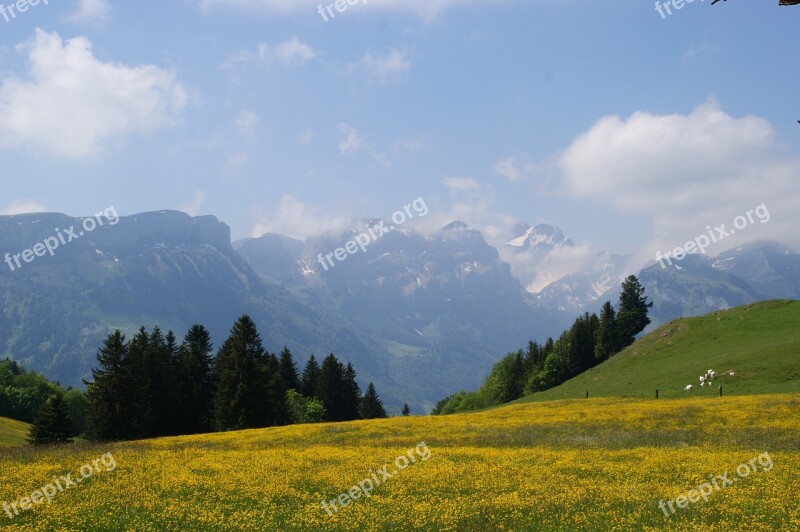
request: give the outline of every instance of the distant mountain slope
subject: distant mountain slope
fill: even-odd
[[[141,324],[173,329],[180,339],[191,324],[200,323],[209,327],[216,347],[223,342],[237,316],[247,312],[255,319],[268,350],[279,351],[285,343],[303,359],[313,352],[323,355],[332,350],[357,366],[361,378],[390,383],[379,348],[324,306],[309,306],[280,287],[265,284],[243,258],[231,248],[229,228],[212,216],[194,218],[178,212],[164,211],[121,218],[118,224],[104,226],[58,249],[53,256],[45,255],[13,272],[6,268],[0,274],[0,356],[8,356],[67,385],[79,386],[95,363],[97,349],[109,331],[120,327],[129,337]],[[54,229],[78,226],[80,220],[57,214],[0,217],[0,241],[5,249],[21,251],[54,234]]]
[[[765,241],[753,243],[723,252],[717,259],[690,254],[680,261],[672,261],[672,266],[663,261],[663,266],[657,263],[641,271],[639,277],[649,296],[655,303],[651,315],[654,327],[682,316],[696,316],[749,303],[771,299],[800,298],[800,255],[775,242]]]
[[[288,345],[302,365],[312,352],[321,358],[330,352],[355,365],[362,386],[373,380],[387,406],[397,411],[405,401],[418,411],[428,408],[443,394],[474,385],[508,349],[559,328],[558,319],[536,305],[481,235],[460,223],[453,223],[431,238],[395,229],[370,245],[368,249],[325,271],[317,261],[318,252],[330,253],[355,234],[317,237],[304,243],[275,234],[231,244],[229,228],[212,216],[194,218],[172,210],[128,216],[99,228],[13,271],[0,268],[0,356],[8,356],[66,385],[80,386],[96,362],[96,351],[110,331],[120,327],[129,337],[142,325],[172,329],[180,338],[194,322],[208,326],[217,347],[223,342],[236,318],[244,312],[254,317],[267,348],[275,352]],[[0,217],[0,245],[11,254],[27,249],[56,233],[56,228],[79,227],[81,220],[56,213]]]
[[[537,300],[544,306],[551,309],[557,309],[562,312],[577,315],[587,311],[592,312],[599,312],[600,308],[605,301],[617,301],[621,284],[625,277],[625,267],[629,259],[627,256],[608,253],[598,253],[593,261],[590,271],[566,275],[557,281],[552,283],[539,292],[535,294]]]
[[[303,270],[300,263],[301,255],[305,246],[304,242],[281,235],[268,233],[257,238],[237,240],[233,244],[233,248],[246,259],[256,272],[268,280],[281,282],[288,281],[293,281],[297,282],[303,279]]]
[[[525,222],[519,222],[512,229],[511,239],[505,243],[518,252],[534,251],[538,256],[543,256],[554,249],[561,247],[574,247],[574,243],[564,235],[563,231],[559,228],[548,224],[539,224],[535,226],[531,226]]]
[[[620,284],[627,274],[626,267],[630,257],[606,252],[597,252],[590,256],[576,255],[574,242],[565,236],[561,228],[548,224],[539,224],[533,227],[525,222],[519,222],[512,228],[510,239],[505,242],[505,252],[510,251],[513,258],[514,272],[540,305],[553,311],[572,317],[587,311],[598,311],[605,300],[614,300],[618,296]],[[559,273],[564,267],[564,262],[569,263],[568,269],[571,273]]]
[[[237,242],[236,247],[255,270],[273,282],[278,282],[306,300],[330,306],[362,331],[368,331],[391,355],[390,372],[415,398],[424,397],[429,408],[443,391],[451,393],[461,388],[478,386],[480,379],[505,352],[529,341],[560,330],[565,320],[559,313],[552,313],[535,302],[512,275],[508,264],[500,260],[497,250],[485,242],[482,235],[461,222],[453,222],[431,237],[395,228],[369,245],[365,252],[359,251],[326,270],[317,259],[342,246],[356,235],[356,230],[310,238],[298,254],[297,246],[273,235]],[[377,223],[377,220],[364,220],[364,225]]]
[[[754,290],[767,297],[800,299],[800,255],[786,247],[774,241],[762,241],[745,245],[722,253],[714,262],[713,267],[719,270],[745,279]]]
[[[638,276],[647,291],[647,295],[655,304],[650,314],[653,323],[649,330],[679,317],[704,315],[710,312],[764,300],[789,298],[800,299],[800,255],[779,243],[771,241],[759,241],[725,251],[716,258],[692,254],[679,261],[656,263],[641,270]],[[587,271],[567,275],[547,286],[535,294],[538,302],[546,308],[567,313],[597,312],[604,301],[617,299],[629,256],[600,253]]]
[[[518,402],[540,401],[584,397],[587,390],[592,397],[655,397],[656,388],[662,398],[718,394],[718,387],[722,385],[724,394],[734,395],[794,392],[800,391],[800,301],[779,300],[752,304],[695,318],[683,318],[660,327],[602,364],[553,389],[522,398]],[[709,368],[721,373],[733,369],[735,376],[718,376],[711,387],[700,387],[699,376],[705,374]],[[695,387],[690,393],[682,391],[689,383]]]
[[[231,243],[229,228],[212,216],[192,217],[172,210],[128,216],[99,228],[15,270],[0,262],[0,357],[9,356],[65,385],[79,386],[95,364],[97,349],[110,331],[118,327],[130,336],[141,324],[171,329],[180,337],[195,322],[209,327],[216,347],[224,341],[234,320],[244,312],[254,317],[268,350],[277,351],[287,344],[302,364],[312,352],[321,358],[330,352],[355,365],[362,385],[373,381],[392,412],[407,402],[418,411],[431,408],[436,400],[462,389],[476,389],[496,361],[532,338],[543,342],[549,335],[556,336],[579,314],[615,297],[624,257],[601,253],[593,271],[564,278],[538,295],[528,293],[495,248],[468,225],[455,221],[429,237],[396,228],[326,271],[317,259],[345,245],[357,231],[309,238],[305,243],[275,233]],[[641,281],[656,304],[651,313],[656,324],[684,315],[694,315],[778,296],[793,297],[800,292],[800,256],[774,243],[761,243],[725,252],[718,260],[692,256],[679,263],[682,269],[653,267],[642,270]],[[0,255],[19,253],[71,226],[79,227],[82,220],[59,214],[0,216]],[[521,226],[520,247],[572,245],[555,226]]]

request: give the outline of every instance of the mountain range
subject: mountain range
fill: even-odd
[[[599,252],[588,271],[564,276],[535,293],[526,290],[498,249],[488,244],[481,233],[457,221],[430,235],[395,228],[333,266],[322,267],[319,258],[346,246],[366,225],[374,225],[378,220],[359,220],[351,230],[297,240],[274,233],[231,243],[229,227],[212,216],[193,217],[173,210],[122,216],[114,226],[105,225],[17,269],[0,268],[0,356],[8,356],[66,385],[79,386],[90,376],[98,347],[109,332],[119,327],[129,337],[142,325],[172,329],[179,338],[196,322],[206,326],[219,347],[237,316],[249,313],[258,326],[265,346],[273,353],[288,345],[301,366],[313,352],[319,359],[331,352],[355,366],[362,388],[374,381],[391,413],[407,402],[415,412],[428,411],[438,399],[461,389],[475,389],[497,359],[533,340],[558,335],[579,313],[596,310],[607,299],[615,301],[628,257]],[[689,256],[678,265],[663,270],[657,263],[641,271],[640,278],[655,305],[652,312],[654,326],[675,317],[696,315],[763,299],[800,297],[800,255],[774,242],[757,242],[722,253],[719,257]],[[14,254],[52,236],[56,228],[78,226],[83,219],[52,213],[0,216],[0,252]],[[575,246],[556,226],[519,224],[503,250],[539,260],[555,249]]]

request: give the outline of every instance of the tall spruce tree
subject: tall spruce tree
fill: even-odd
[[[124,365],[123,380],[119,391],[128,399],[129,417],[123,439],[145,438],[155,435],[153,430],[154,420],[152,393],[153,385],[148,352],[150,343],[150,335],[143,325],[129,342],[127,354]]]
[[[344,420],[355,420],[359,418],[360,413],[361,391],[356,379],[357,379],[356,373],[351,363],[348,363],[345,369],[344,374],[343,411],[343,416]]]
[[[380,399],[373,383],[370,383],[363,397],[361,405],[361,419],[371,419],[384,418],[388,417],[386,412]]]
[[[648,309],[652,307],[653,303],[648,301],[644,294],[645,290],[635,275],[629,275],[622,284],[622,290],[617,318],[618,334],[619,341],[618,348],[623,349],[635,342],[635,336],[644,330],[651,321],[648,316]]]
[[[320,367],[313,354],[312,354],[305,366],[301,377],[300,386],[300,393],[306,397],[311,398],[320,398],[316,395],[317,391],[317,386],[320,375]]]
[[[170,330],[165,337],[160,328],[155,326],[150,335],[146,353],[146,373],[149,386],[149,400],[152,413],[151,424],[148,432],[148,436],[160,436],[173,435],[177,433],[176,427],[177,421],[175,414],[176,393],[176,372],[177,344],[174,334]]]
[[[347,420],[347,409],[345,403],[345,399],[346,393],[344,375],[344,368],[334,355],[332,353],[324,359],[320,371],[319,380],[317,384],[316,396],[322,401],[328,414],[328,421],[343,421]]]
[[[596,332],[599,327],[599,319],[595,313],[590,315],[587,311],[584,315],[578,318],[571,329],[570,334],[571,349],[573,353],[574,366],[572,373],[568,378],[575,376],[595,366],[596,365],[595,352],[595,342]]]
[[[543,362],[542,349],[536,341],[530,339],[525,355],[525,365],[526,379],[532,374],[540,370]]]
[[[178,351],[178,368],[177,377],[180,394],[176,406],[178,412],[180,432],[184,434],[191,434],[207,432],[211,430],[211,414],[213,406],[213,396],[216,383],[215,379],[213,349],[210,334],[202,325],[194,325],[188,331]]]
[[[284,425],[291,423],[285,396],[287,389],[280,371],[280,361],[273,353],[267,353],[259,360],[259,376],[260,380],[259,387],[261,391],[259,406],[263,414],[262,426]]]
[[[70,443],[74,434],[73,424],[68,412],[67,404],[62,393],[59,391],[48,399],[38,415],[34,420],[30,428],[28,439],[30,443],[39,445],[44,444],[49,444]]]
[[[608,359],[620,349],[618,349],[619,335],[617,329],[617,322],[615,310],[609,301],[606,301],[602,307],[599,319],[599,325],[595,339],[595,351],[594,355],[597,361],[601,362]]]
[[[280,372],[283,382],[287,390],[292,389],[300,391],[300,379],[298,373],[297,367],[295,363],[291,352],[285,345],[282,351],[281,350],[279,364]]]
[[[124,371],[128,345],[119,329],[107,337],[97,354],[98,368],[92,370],[93,382],[84,382],[87,386],[87,432],[91,438],[101,440],[116,440],[125,438],[131,413],[128,398],[124,396]]]
[[[402,416],[409,416],[410,414],[410,409],[408,404],[406,403],[405,402],[403,408],[401,412]]]
[[[283,425],[292,423],[293,418],[288,403],[287,394],[290,390],[294,390],[299,393],[300,387],[300,379],[297,368],[292,353],[285,345],[278,360],[278,368],[279,378],[277,381],[276,399],[278,403],[276,414],[276,424]]]
[[[548,337],[542,349],[541,357],[542,359],[542,364],[544,364],[544,359],[550,354],[554,351],[554,347],[555,345],[554,341],[552,337]]]
[[[247,428],[254,428],[266,425],[265,415],[263,411],[264,391],[261,380],[264,351],[261,340],[254,323],[249,316],[245,315],[238,319],[232,328],[229,338],[224,342],[217,356],[217,367],[218,381],[214,401],[214,425],[217,430],[235,430]]]

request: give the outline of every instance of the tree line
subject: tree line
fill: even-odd
[[[478,391],[474,392],[459,392],[441,400],[433,410],[432,414],[446,414],[471,410],[502,404],[530,394],[555,387],[603,362],[633,343],[636,336],[649,325],[648,309],[654,304],[647,301],[644,288],[635,276],[631,275],[624,280],[617,311],[608,300],[603,305],[599,316],[587,313],[577,318],[571,328],[564,331],[556,341],[550,338],[542,345],[531,339],[526,348],[508,354],[496,364]]]
[[[70,433],[74,436],[82,433],[84,429],[85,396],[80,390],[63,387],[57,383],[51,382],[39,373],[28,371],[18,362],[10,359],[2,359],[0,363],[0,417],[5,417],[29,423],[34,421],[48,400],[56,394],[61,394],[65,402],[65,406],[71,418]]]
[[[300,375],[290,349],[285,347],[278,356],[263,348],[255,323],[245,314],[234,323],[229,336],[215,354],[209,332],[201,325],[192,326],[180,344],[171,330],[165,334],[157,325],[149,333],[144,326],[128,341],[119,329],[110,334],[97,354],[98,367],[92,371],[93,380],[86,383],[86,437],[98,440],[126,440],[326,421],[344,421],[385,417],[387,413],[373,384],[362,395],[352,364],[343,365],[332,353],[319,364],[313,354]],[[32,425],[30,440],[36,444],[70,441],[70,419],[62,394],[56,393],[45,404]]]

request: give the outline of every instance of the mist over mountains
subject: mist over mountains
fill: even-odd
[[[596,253],[585,272],[563,276],[533,293],[527,279],[520,280],[499,251],[512,253],[533,263],[527,271],[548,268],[547,256],[576,247],[557,226],[517,224],[503,251],[488,244],[481,233],[456,220],[429,236],[407,229],[394,229],[326,270],[320,264],[319,257],[346,245],[360,230],[310,237],[304,242],[274,233],[231,243],[229,227],[212,216],[193,217],[173,210],[121,217],[115,226],[104,226],[16,270],[0,269],[0,356],[8,356],[67,385],[79,386],[94,365],[96,352],[108,332],[118,328],[130,336],[142,325],[172,329],[180,337],[196,322],[208,327],[217,348],[237,317],[247,312],[255,320],[267,349],[276,353],[286,344],[302,364],[312,352],[321,358],[331,352],[356,367],[362,387],[373,380],[391,412],[406,402],[416,411],[428,410],[439,398],[462,389],[475,389],[496,360],[533,338],[541,341],[558,334],[582,312],[597,310],[604,300],[616,301],[619,284],[630,258],[605,252]],[[638,273],[649,297],[656,302],[651,314],[655,325],[679,316],[695,315],[763,299],[800,297],[800,255],[776,242],[756,242],[724,252],[717,258],[692,255],[668,269],[655,264]],[[0,217],[0,251],[14,254],[52,236],[54,228],[77,227],[81,220],[58,214],[31,214]]]

